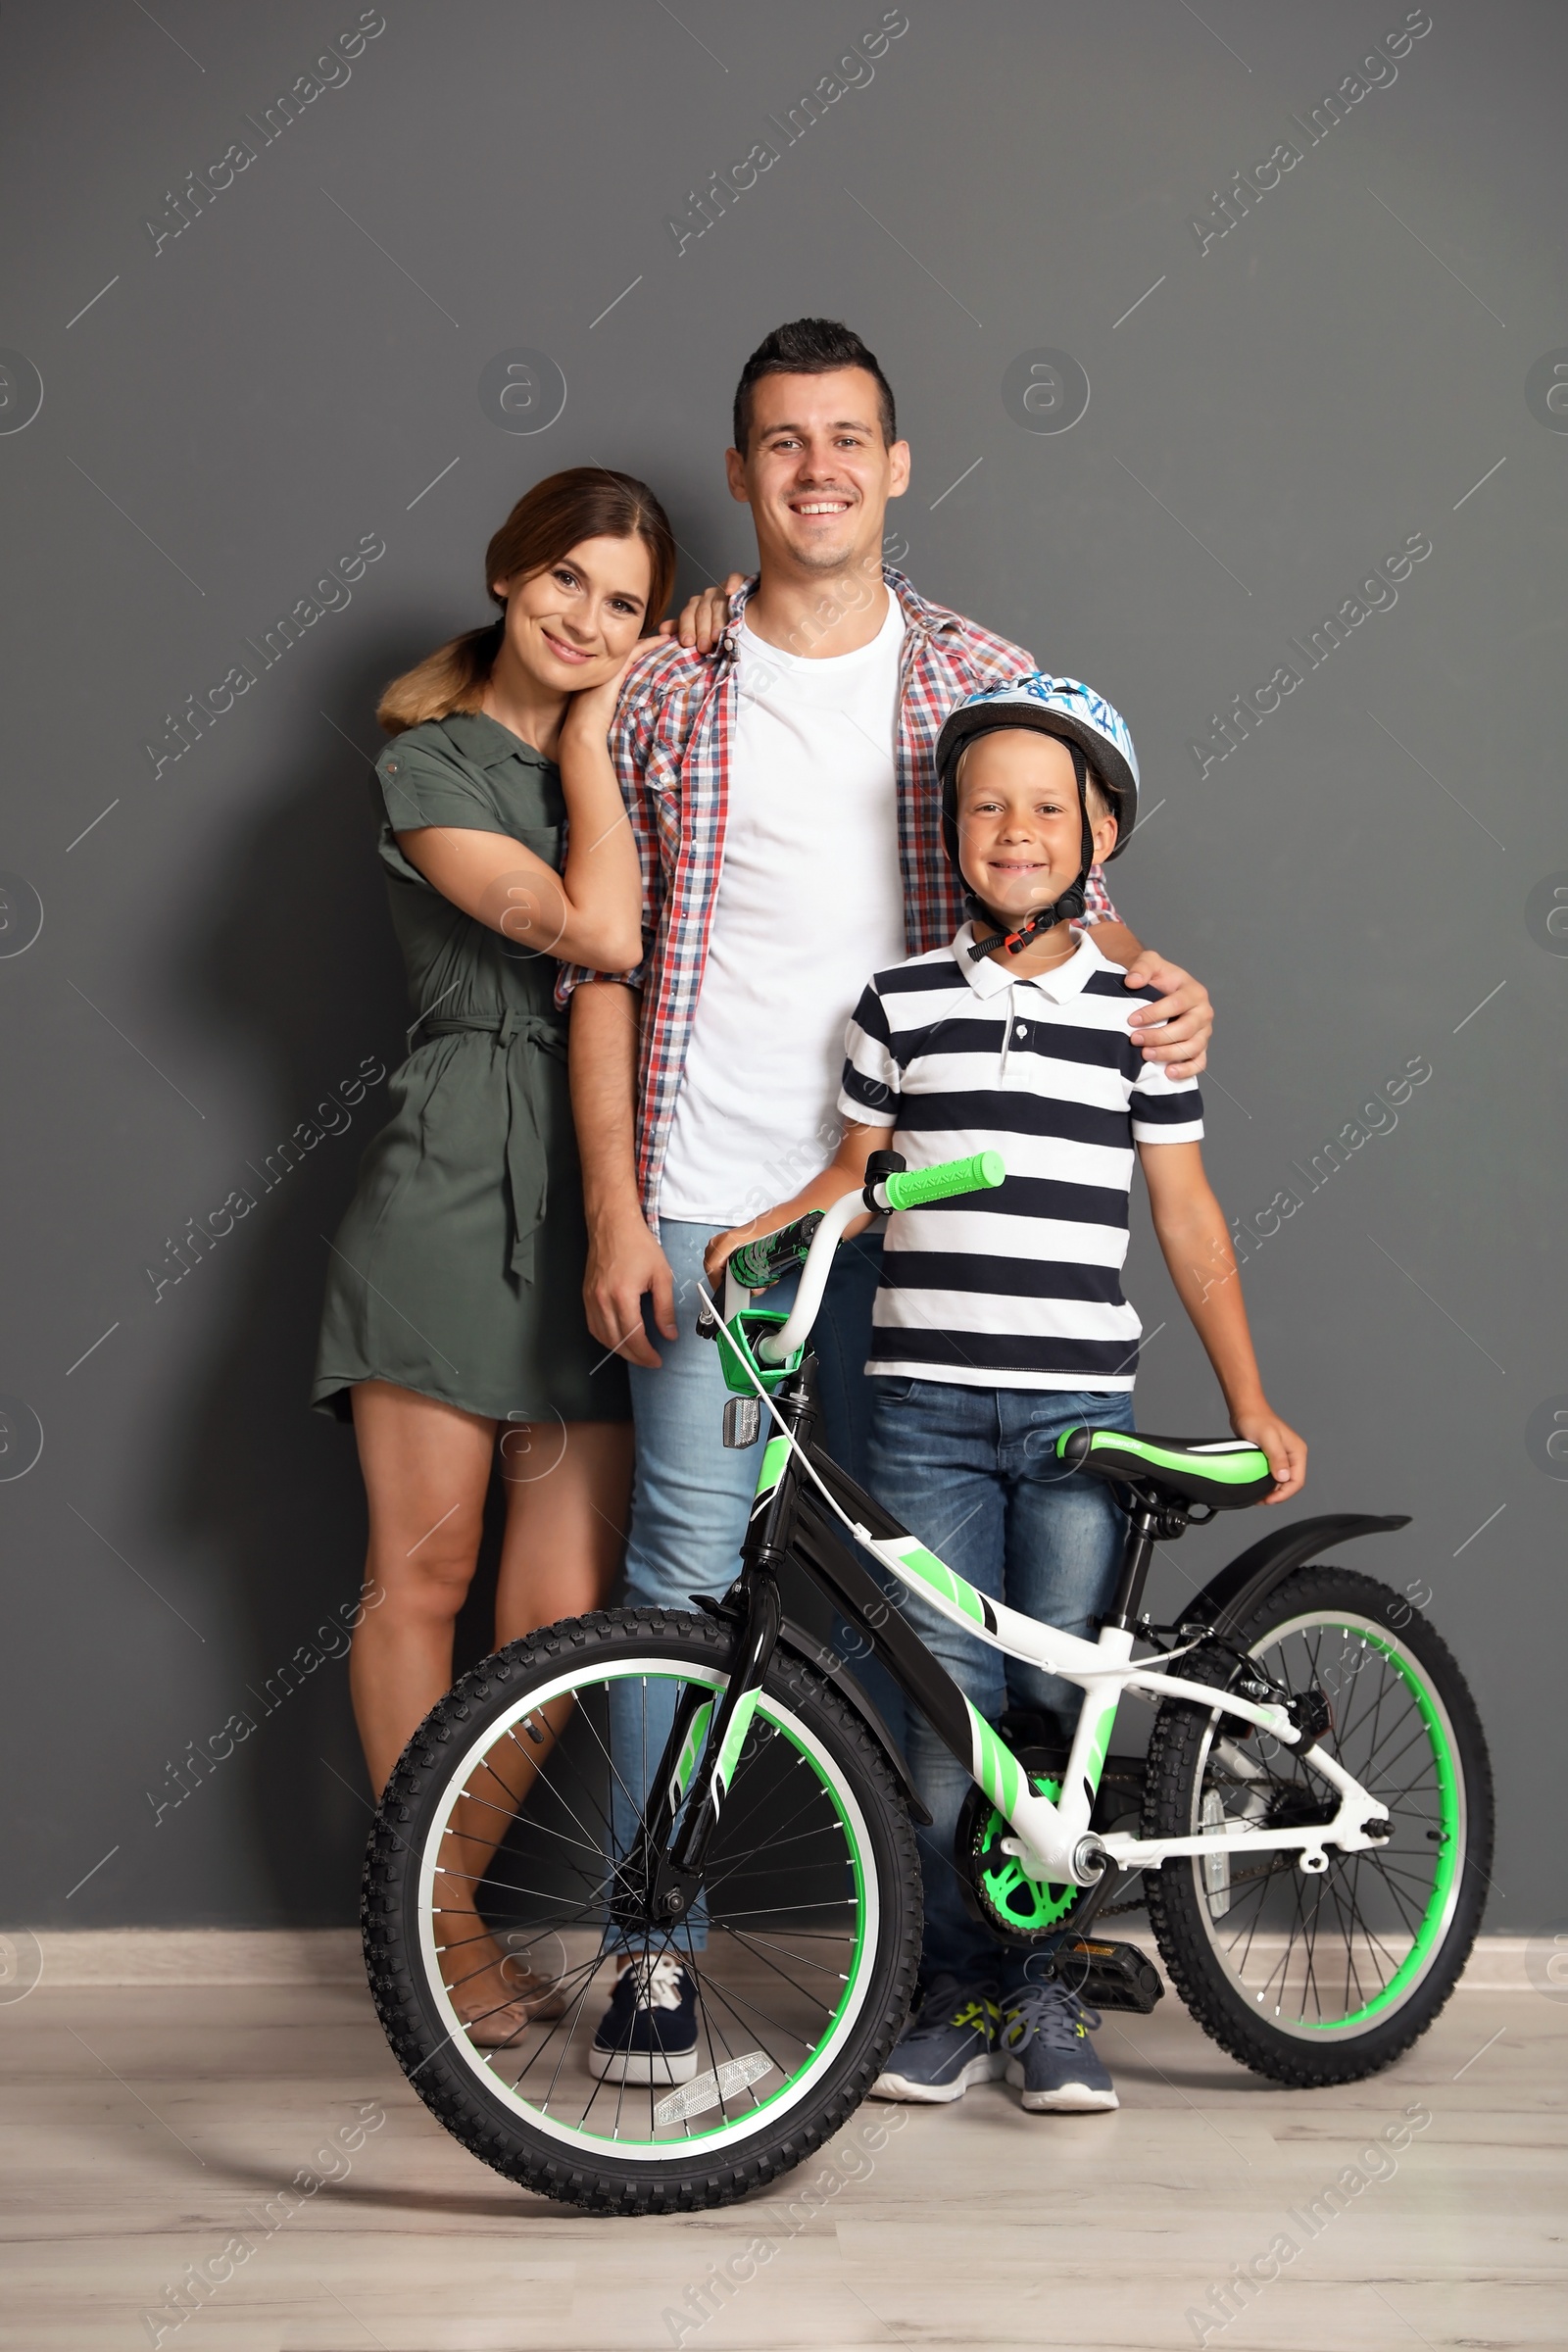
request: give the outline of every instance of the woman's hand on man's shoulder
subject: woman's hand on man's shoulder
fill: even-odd
[[[729,620],[731,599],[745,584],[747,575],[733,570],[719,586],[708,586],[688,599],[679,615],[662,621],[658,632],[661,637],[676,639],[682,646],[705,656],[711,653],[718,643]]]

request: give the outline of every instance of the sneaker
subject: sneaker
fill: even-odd
[[[1030,1984],[1007,1997],[1001,2035],[1007,2083],[1021,2090],[1023,2109],[1033,2112],[1079,2112],[1115,2109],[1119,2104],[1110,2076],[1088,2035],[1101,2025],[1100,2015],[1060,1983]]]
[[[608,2008],[597,2029],[587,2061],[590,2073],[604,2080],[631,2084],[674,2084],[687,2082],[697,2073],[697,1998],[694,1978],[674,1957],[666,1952],[651,1962],[647,1954],[636,1954],[622,1967]]]
[[[881,2099],[926,2103],[952,2103],[960,2098],[972,2083],[997,2080],[1004,2064],[999,2044],[1002,2016],[991,1985],[965,1985],[951,1975],[934,1981],[873,2085],[870,2095]]]

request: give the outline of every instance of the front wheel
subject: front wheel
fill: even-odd
[[[1434,1628],[1404,1600],[1374,1581],[1335,1566],[1306,1566],[1281,1582],[1232,1639],[1291,1694],[1317,1690],[1331,1714],[1322,1743],[1391,1815],[1387,1842],[1350,1855],[1330,1847],[1327,1873],[1303,1874],[1297,1849],[1173,1858],[1148,1879],[1150,1920],[1172,1982],[1197,2020],[1215,2040],[1252,2070],[1293,2086],[1356,2081],[1389,2065],[1425,2032],[1452,1992],[1479,1928],[1493,1854],[1491,1763],[1474,1701],[1455,1659]],[[1149,1750],[1144,1835],[1170,1838],[1234,1827],[1319,1826],[1334,1817],[1339,1794],[1284,1744],[1194,1701],[1163,1702]],[[1215,1649],[1183,1664],[1188,1678],[1226,1684],[1236,1661]]]
[[[463,1679],[416,1732],[386,1789],[367,1856],[362,1912],[370,1987],[395,2055],[431,2112],[475,2154],[514,2180],[589,2210],[636,2213],[719,2205],[790,2170],[843,2125],[875,2081],[907,2012],[920,1945],[919,1866],[908,1817],[880,1752],[832,1688],[785,1651],[775,1653],[709,1846],[701,1902],[672,1928],[648,1918],[640,1842],[652,1781],[678,1707],[690,1725],[685,1755],[700,1749],[726,1685],[734,1629],[710,1617],[619,1610],[564,1622],[511,1645]],[[626,1949],[683,1970],[695,1994],[697,2050],[611,2066],[594,2041]],[[547,1997],[509,2008],[505,1987],[545,1977]]]

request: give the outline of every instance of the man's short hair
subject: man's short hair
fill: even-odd
[[[840,321],[808,317],[778,326],[760,344],[745,364],[735,394],[732,424],[735,448],[744,456],[748,450],[753,389],[761,378],[774,374],[818,374],[856,368],[870,373],[878,388],[879,417],[885,445],[891,446],[897,436],[894,394],[876,359],[858,334]]]

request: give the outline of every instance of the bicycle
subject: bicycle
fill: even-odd
[[[1345,2083],[1389,2066],[1426,2031],[1453,1989],[1480,1924],[1494,1837],[1490,1762],[1474,1701],[1450,1650],[1405,1595],[1318,1557],[1332,1544],[1408,1525],[1407,1516],[1314,1517],[1273,1531],[1223,1568],[1173,1626],[1140,1613],[1154,1544],[1271,1491],[1267,1459],[1250,1444],[1071,1429],[1056,1444],[1063,1465],[1111,1480],[1129,1515],[1119,1585],[1094,1642],[1065,1635],[981,1596],[859,1488],[815,1442],[810,1330],[843,1229],[863,1209],[895,1210],[1002,1182],[996,1153],[912,1172],[890,1152],[872,1160],[865,1189],[731,1256],[721,1308],[705,1299],[704,1321],[724,1355],[726,1445],[764,1444],[739,1576],[724,1596],[695,1595],[692,1611],[612,1610],[558,1624],[511,1645],[465,1676],[412,1739],[383,1797],[366,1862],[362,1914],[369,1983],[395,2055],[430,2110],[474,2153],[512,2180],[593,2212],[688,2211],[725,2202],[786,2173],[843,2126],[877,2079],[909,2011],[921,1943],[920,1877],[912,1820],[929,1820],[884,1722],[835,1649],[783,1617],[778,1577],[793,1562],[885,1665],[973,1779],[954,1856],[972,1906],[1001,1940],[1033,1948],[1103,2005],[1149,2010],[1164,1988],[1137,1948],[1090,1936],[1096,1919],[1144,1904],[1171,1984],[1203,2031],[1245,2065],[1286,2085]],[[1078,1684],[1084,1703],[1066,1755],[1011,1741],[974,1710],[858,1554],[979,1638]],[[652,2056],[646,2082],[609,2081],[589,2063],[604,1976],[625,1950],[681,1961],[699,1988],[699,2052],[684,2081]],[[441,1934],[442,1893],[475,1882],[488,1934],[557,1984],[553,2000],[495,2047],[464,2020],[463,1984],[483,1971]],[[1146,1757],[1109,1755],[1124,1692],[1155,1705]],[[801,1268],[790,1310],[756,1306],[753,1294]]]

